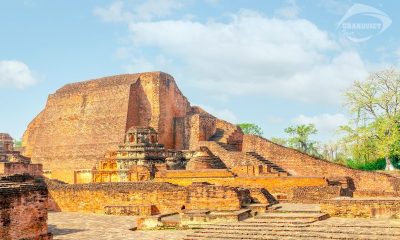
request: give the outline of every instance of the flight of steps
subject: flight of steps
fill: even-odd
[[[275,171],[282,174],[282,175],[286,175],[289,176],[290,174],[282,168],[274,163],[266,159],[260,155],[255,152],[246,152],[246,154],[253,157],[257,159],[264,164],[268,166]]]
[[[206,240],[210,239],[214,240],[255,239],[261,240],[274,239],[369,239],[367,240],[387,239],[391,240],[400,239],[400,225],[396,226],[389,226],[369,224],[370,225],[350,224],[338,224],[337,222],[328,220],[322,221],[330,216],[320,212],[312,206],[308,207],[303,205],[279,208],[274,210],[240,222],[234,223],[223,223],[208,225],[204,225],[186,236],[185,240]]]
[[[200,146],[206,146],[210,149],[212,153],[218,157],[224,162],[226,166],[231,167],[241,165],[264,165],[268,166],[271,174],[275,174],[277,176],[290,176],[290,174],[281,167],[263,157],[255,152],[243,152],[238,149],[237,145],[229,143],[228,139],[238,130],[236,129],[217,129],[213,136],[212,136],[206,141],[200,142]]]
[[[229,168],[232,168],[236,166],[253,165],[264,165],[268,166],[270,171],[269,175],[280,176],[289,176],[290,174],[286,171],[277,165],[265,159],[261,156],[255,153],[248,153],[231,149],[235,147],[229,147],[229,144],[213,141],[202,141],[199,143],[200,147],[207,147],[212,153],[214,155],[221,159],[224,164]]]
[[[239,130],[237,129],[228,128],[226,129],[217,129],[215,133],[207,140],[212,141],[214,141],[224,143],[228,143],[229,138],[236,132]]]
[[[231,145],[227,143],[219,142],[216,143],[218,144],[226,150],[229,151],[239,151],[236,147],[236,146]]]
[[[237,126],[236,130],[235,128],[217,129],[215,133],[207,140],[209,141],[213,141],[219,143],[223,147],[230,151],[240,151],[241,147],[238,145],[241,145],[241,141],[235,140],[232,139],[234,135],[238,134],[238,131],[242,132],[241,131]]]
[[[220,158],[228,168],[231,168],[235,166],[252,165],[258,165],[262,164],[259,160],[255,158],[240,151],[231,151],[226,149],[222,146],[220,142],[210,141],[202,141],[199,143],[200,147],[207,147],[212,153],[214,155]]]

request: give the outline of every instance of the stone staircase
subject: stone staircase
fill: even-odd
[[[392,225],[364,223],[364,221],[356,223],[347,223],[337,219],[330,219],[326,220],[329,216],[319,211],[319,207],[317,207],[312,204],[280,204],[273,209],[267,212],[245,220],[240,222],[232,223],[223,223],[208,225],[203,225],[186,236],[185,240],[205,240],[211,239],[215,240],[252,239],[264,240],[271,239],[353,239],[369,239],[367,240],[387,239],[391,240],[400,239],[400,225]]]
[[[219,142],[216,143],[218,144],[226,150],[229,151],[239,151],[236,147],[227,143]]]
[[[226,128],[222,129],[218,128],[214,134],[207,140],[209,141],[213,141],[219,143],[223,147],[230,151],[240,151],[241,147],[240,147],[242,141],[233,140],[232,137],[240,131],[242,131],[238,128]]]
[[[210,141],[202,141],[198,144],[202,147],[207,147],[215,156],[219,157],[228,168],[231,168],[235,166],[254,165],[260,165],[263,163],[262,162],[255,158],[240,151],[232,151],[228,150],[223,147],[220,142]]]
[[[255,152],[246,152],[246,154],[255,158],[262,162],[264,164],[268,166],[275,171],[279,173],[282,173],[282,175],[286,174],[287,176],[291,175],[289,173],[279,166],[269,160],[266,159],[260,155]]]
[[[221,159],[228,168],[231,168],[235,166],[254,165],[263,165],[268,167],[268,171],[271,175],[282,176],[290,176],[290,174],[281,167],[260,155],[255,152],[243,152],[238,148],[238,144],[230,141],[231,136],[239,131],[238,129],[226,128],[228,129],[217,129],[213,136],[208,139],[208,141],[204,141],[200,142],[200,146],[207,147],[213,154]]]
[[[269,167],[270,175],[281,176],[289,176],[290,174],[279,166],[266,159],[254,152],[248,153],[236,150],[234,146],[230,146],[229,144],[219,142],[211,141],[202,141],[199,143],[200,147],[206,147],[210,150],[212,154],[218,157],[228,168],[232,168],[236,166],[255,165],[253,166],[259,165],[263,165]]]

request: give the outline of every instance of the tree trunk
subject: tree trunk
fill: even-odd
[[[387,171],[391,171],[395,170],[395,169],[391,162],[390,157],[385,157],[386,163],[386,165],[385,170]]]

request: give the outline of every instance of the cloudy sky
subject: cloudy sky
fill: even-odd
[[[192,104],[201,106],[214,115],[235,123],[248,122],[256,123],[263,128],[265,137],[284,136],[283,129],[293,124],[315,123],[319,131],[318,140],[327,141],[333,137],[337,126],[347,123],[348,117],[343,105],[343,91],[355,80],[365,79],[368,72],[400,65],[400,17],[396,12],[400,7],[398,1],[336,1],[332,0],[276,1],[169,0],[127,1],[59,1],[8,0],[0,2],[0,100],[2,104],[0,115],[0,132],[9,132],[15,138],[20,138],[28,123],[43,109],[48,95],[67,83],[118,74],[158,70],[169,73],[174,76],[180,88]],[[343,31],[353,23],[366,23],[372,26],[367,32],[356,27]]]

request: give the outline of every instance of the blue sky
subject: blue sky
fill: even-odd
[[[263,128],[265,137],[284,136],[283,129],[288,126],[303,123],[314,123],[320,131],[316,139],[327,141],[332,138],[336,127],[347,122],[349,118],[343,106],[343,90],[349,87],[354,80],[364,80],[369,72],[400,64],[400,15],[395,13],[400,7],[398,1],[269,1],[244,1],[196,0],[180,1],[173,0],[125,1],[54,1],[37,0],[13,1],[0,2],[0,99],[2,106],[0,117],[0,132],[9,132],[15,138],[20,138],[29,122],[43,109],[48,95],[67,83],[122,73],[159,70],[172,74],[180,88],[192,104],[201,106],[213,114],[235,123],[246,122],[256,123]],[[387,19],[391,22],[383,32],[372,31],[367,33],[368,40],[356,41],[338,29],[338,24],[348,11],[353,14],[346,22],[379,23]],[[360,3],[353,9],[362,11],[356,16],[350,8]],[[372,10],[366,7],[374,8],[373,15],[364,15]],[[355,30],[357,35],[365,32]]]

